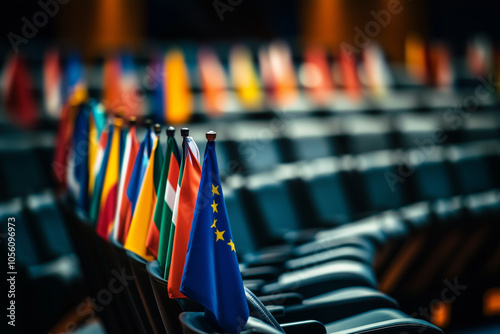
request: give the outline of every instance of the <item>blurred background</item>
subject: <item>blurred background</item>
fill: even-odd
[[[86,284],[90,278],[82,267],[82,254],[55,200],[64,182],[53,157],[65,126],[58,126],[65,106],[87,103],[104,114],[139,118],[139,140],[145,136],[144,119],[177,127],[188,126],[203,154],[208,130],[217,130],[217,154],[232,227],[242,263],[256,250],[281,244],[300,244],[307,240],[305,231],[323,230],[373,218],[386,235],[377,245],[372,262],[379,290],[395,298],[405,313],[431,322],[454,333],[491,333],[499,331],[500,299],[500,194],[500,115],[498,107],[500,53],[500,30],[496,27],[499,6],[493,1],[329,0],[286,1],[234,0],[179,1],[171,0],[20,0],[0,2],[0,57],[1,79],[0,137],[0,187],[1,245],[6,251],[7,217],[18,216],[17,243],[19,318],[26,324],[19,332],[104,332],[102,321],[78,319],[74,328],[65,328],[77,305],[91,311]],[[468,287],[452,303],[442,299],[442,291],[455,280]]]

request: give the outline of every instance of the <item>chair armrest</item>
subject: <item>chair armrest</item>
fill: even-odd
[[[281,305],[266,305],[266,309],[276,318],[279,318],[284,316],[285,314],[285,307]]]
[[[287,306],[301,304],[303,299],[302,295],[298,294],[300,293],[288,292],[290,293],[281,293],[269,295],[260,296],[259,298],[264,305],[280,305]]]
[[[303,321],[291,323],[283,324],[281,326],[283,330],[284,330],[286,334],[300,334],[304,333],[313,334],[324,334],[327,332],[325,326],[321,323],[317,321],[313,320],[306,320],[308,321]]]
[[[245,268],[241,270],[242,278],[246,280],[247,279],[261,279],[266,281],[270,281],[274,280],[279,276],[280,272],[276,267],[270,266],[258,266],[260,267],[255,267]]]

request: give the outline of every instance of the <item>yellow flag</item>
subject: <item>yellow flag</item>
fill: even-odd
[[[143,181],[132,220],[127,238],[124,247],[129,250],[139,255],[148,261],[155,260],[147,251],[146,243],[149,226],[156,202],[156,192],[154,184],[154,178],[155,154],[159,141],[157,136],[153,143],[153,147]]]
[[[167,124],[176,124],[188,122],[192,113],[192,94],[190,88],[189,77],[183,54],[180,50],[173,50],[168,52],[165,58],[164,69],[165,67],[164,81],[165,109]]]

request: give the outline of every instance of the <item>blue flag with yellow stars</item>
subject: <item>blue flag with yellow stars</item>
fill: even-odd
[[[201,304],[205,309],[205,317],[208,322],[229,333],[239,333],[246,323],[249,316],[249,311],[245,295],[240,271],[233,241],[221,186],[214,141],[209,141],[206,148],[202,173],[193,220],[180,290],[185,295]]]

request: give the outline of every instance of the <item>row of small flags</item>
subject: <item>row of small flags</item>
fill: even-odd
[[[162,57],[153,57],[144,77],[140,78],[133,60],[129,53],[109,56],[104,62],[102,73],[102,103],[107,110],[119,111],[126,116],[140,116],[149,115],[159,122],[170,124],[188,123],[195,108],[193,96],[193,80],[198,80],[202,93],[202,108],[210,116],[217,116],[224,112],[230,102],[228,91],[234,91],[242,110],[258,110],[266,106],[287,106],[296,101],[300,91],[304,90],[312,105],[324,105],[329,102],[333,91],[341,85],[351,99],[359,99],[365,85],[377,96],[384,97],[394,83],[392,73],[381,49],[374,41],[357,53],[346,51],[339,54],[336,61],[332,61],[329,53],[324,49],[312,46],[305,48],[302,62],[297,67],[289,45],[278,40],[260,48],[255,56],[245,45],[234,45],[229,52],[227,69],[213,48],[201,47],[197,53],[196,71],[187,65],[186,56],[181,49],[171,49]],[[77,90],[74,103],[86,101],[88,83],[84,66],[77,54],[70,54],[63,63],[59,51],[51,50],[45,53],[43,64],[43,108],[49,116],[57,117],[65,101]],[[418,35],[408,35],[405,47],[407,73],[415,83],[433,85],[440,88],[451,88],[455,77],[451,51],[444,43],[426,44]],[[2,77],[2,95],[6,111],[20,124],[30,126],[37,121],[40,109],[33,94],[33,82],[26,63],[20,55],[12,55],[6,62]],[[477,38],[470,43],[467,50],[467,66],[474,77],[491,73],[494,64],[493,49],[486,39]],[[145,95],[153,91],[153,98],[149,101]]]
[[[191,298],[205,307],[209,319],[226,332],[238,333],[246,322],[249,313],[224,200],[215,151],[215,131],[207,132],[207,142],[202,170],[199,150],[187,128],[181,129],[182,143],[180,150],[174,135],[175,130],[172,126],[167,129],[166,151],[162,149],[160,142],[161,125],[156,124],[152,130],[151,124],[146,121],[146,133],[140,142],[138,137],[136,119],[133,115],[127,122],[123,116],[107,116],[100,105],[91,103],[67,107],[63,112],[54,167],[58,166],[60,186],[67,188],[77,202],[78,210],[84,213],[95,227],[96,233],[103,239],[117,243],[147,260],[158,260],[168,283],[169,298]]]

